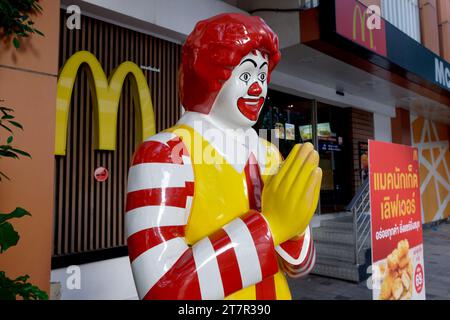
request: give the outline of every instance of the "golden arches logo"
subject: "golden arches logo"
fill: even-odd
[[[361,37],[362,42],[366,43],[366,30],[368,29],[370,38],[370,48],[374,50],[374,41],[373,30],[367,28],[366,23],[368,16],[367,12],[362,10],[359,4],[356,4],[354,9],[353,16],[353,39],[357,41],[357,21],[360,21]],[[359,16],[359,20],[357,19]]]
[[[108,79],[98,59],[88,51],[79,51],[68,59],[61,71],[58,79],[57,92],[55,155],[66,155],[67,136],[69,112],[74,85],[80,68],[84,64],[88,69],[88,79],[93,95],[93,99],[97,137],[95,148],[102,150],[115,150],[116,146],[118,108],[123,85],[129,75],[131,82],[131,89],[135,104],[140,106],[139,111],[140,118],[137,124],[138,135],[141,140],[155,134],[155,124],[153,106],[147,81],[141,69],[134,63],[128,61],[123,63],[113,71]]]

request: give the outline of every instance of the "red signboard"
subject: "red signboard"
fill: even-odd
[[[356,0],[340,0],[335,2],[336,20],[336,32],[341,35],[358,44],[385,57],[387,56],[386,28],[384,19],[374,15],[374,13],[368,11],[368,8]],[[367,23],[370,18],[379,22],[379,26],[369,28]]]
[[[373,286],[374,300],[396,300],[425,299],[423,250],[419,171],[418,150],[407,146],[375,141],[369,141],[369,150],[370,201],[371,207],[372,240]]]
[[[106,168],[102,167],[99,167],[94,171],[94,175],[95,179],[99,182],[105,182],[109,177],[109,172]]]

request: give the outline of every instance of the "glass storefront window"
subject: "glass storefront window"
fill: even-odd
[[[320,166],[323,171],[323,178],[319,210],[320,214],[342,212],[352,199],[352,147],[349,137],[350,126],[348,113],[345,109],[325,104],[304,98],[272,90],[269,90],[267,101],[259,120],[255,127],[256,130],[265,129],[267,133],[267,139],[277,145],[284,158],[288,156],[295,144],[309,142],[314,144],[320,155]]]
[[[295,144],[309,142],[313,143],[312,128],[312,119],[313,101],[295,96],[270,90],[266,104],[263,110],[259,121],[256,127],[257,130],[262,129],[268,130],[268,140],[271,141],[271,130],[276,130],[275,137],[278,138],[278,146],[283,157],[287,157]]]

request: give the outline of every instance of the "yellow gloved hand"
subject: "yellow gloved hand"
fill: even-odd
[[[309,224],[317,207],[321,184],[322,176],[322,170],[318,167],[319,163],[319,156],[310,142],[303,145],[296,145],[291,152],[278,173],[267,182],[263,190],[262,199],[262,213],[268,222],[274,239],[275,245],[278,245],[304,232]]]

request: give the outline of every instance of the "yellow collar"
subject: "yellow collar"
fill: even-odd
[[[262,173],[265,168],[267,150],[266,146],[253,128],[239,130],[225,129],[219,126],[219,124],[207,115],[195,112],[186,112],[177,123],[177,125],[185,125],[190,127],[202,136],[210,145],[216,149],[227,162],[239,173],[243,172],[251,154],[255,156]]]

